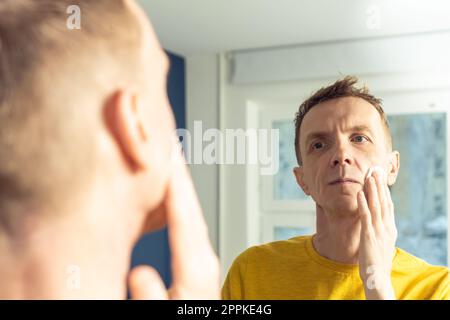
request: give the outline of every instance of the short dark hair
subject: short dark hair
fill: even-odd
[[[353,76],[347,76],[342,79],[338,80],[334,83],[326,87],[323,87],[317,91],[301,104],[295,116],[295,149],[297,161],[299,165],[302,165],[299,142],[300,140],[300,128],[305,115],[315,106],[323,102],[334,99],[345,97],[357,97],[363,99],[373,105],[379,113],[385,128],[388,142],[389,145],[392,146],[392,139],[387,118],[385,113],[381,105],[382,104],[382,100],[370,94],[368,88],[364,86],[361,88],[357,87],[358,79]]]

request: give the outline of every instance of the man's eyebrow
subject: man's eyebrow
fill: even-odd
[[[332,134],[330,132],[322,131],[315,131],[317,132],[312,132],[307,135],[305,142],[306,144],[311,140],[318,138],[324,138]]]
[[[333,134],[332,133],[327,131],[316,131],[308,134],[306,138],[305,143],[307,143],[311,140],[317,138],[324,138],[329,136]],[[344,132],[368,132],[372,135],[372,130],[366,125],[356,125],[345,130]]]
[[[357,131],[361,132],[365,131],[366,132],[372,133],[372,131],[370,127],[366,125],[357,125],[355,126],[354,126],[346,130],[346,132],[351,131]]]

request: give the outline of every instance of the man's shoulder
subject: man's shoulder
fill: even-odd
[[[410,272],[425,273],[430,274],[439,275],[444,278],[450,278],[450,270],[448,267],[439,265],[433,265],[418,257],[402,249],[397,248],[397,253],[395,259],[395,268],[400,272]]]
[[[418,287],[423,288],[428,288],[422,290],[423,295],[433,293],[432,296],[422,297],[424,299],[450,299],[450,270],[448,267],[439,265],[433,265],[401,249],[397,248],[397,253],[395,259],[395,263],[393,267],[393,277],[397,279],[397,281],[409,284],[413,284]]]
[[[244,251],[236,258],[235,262],[243,262],[247,263],[250,261],[258,261],[265,260],[282,259],[291,257],[296,256],[301,256],[304,251],[305,253],[306,244],[310,240],[312,236],[298,236],[287,240],[283,240],[275,241],[259,245],[252,246]],[[294,252],[297,255],[293,255]]]

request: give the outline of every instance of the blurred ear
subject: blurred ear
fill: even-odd
[[[310,195],[308,187],[305,182],[304,180],[304,176],[303,167],[301,166],[297,167],[296,166],[293,170],[294,175],[296,179],[297,183],[302,189],[305,194],[309,196]]]
[[[389,168],[387,180],[389,186],[391,186],[395,184],[399,172],[400,166],[400,153],[397,151],[392,151],[389,156]]]
[[[133,170],[143,170],[147,168],[149,164],[148,141],[147,133],[144,127],[142,117],[139,112],[139,100],[136,94],[126,90],[118,90],[111,98],[104,109],[104,116],[108,127],[121,150],[123,155]]]

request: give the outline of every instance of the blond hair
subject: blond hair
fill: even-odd
[[[81,186],[87,179],[94,167],[95,148],[92,127],[101,118],[99,108],[111,88],[121,81],[140,81],[139,56],[143,37],[141,28],[135,16],[129,9],[126,0],[1,0],[0,6],[0,224],[12,223],[12,213],[19,211],[29,211],[47,204],[61,202],[71,189]],[[66,26],[69,15],[67,8],[76,4],[81,10],[81,29],[71,29]]]

